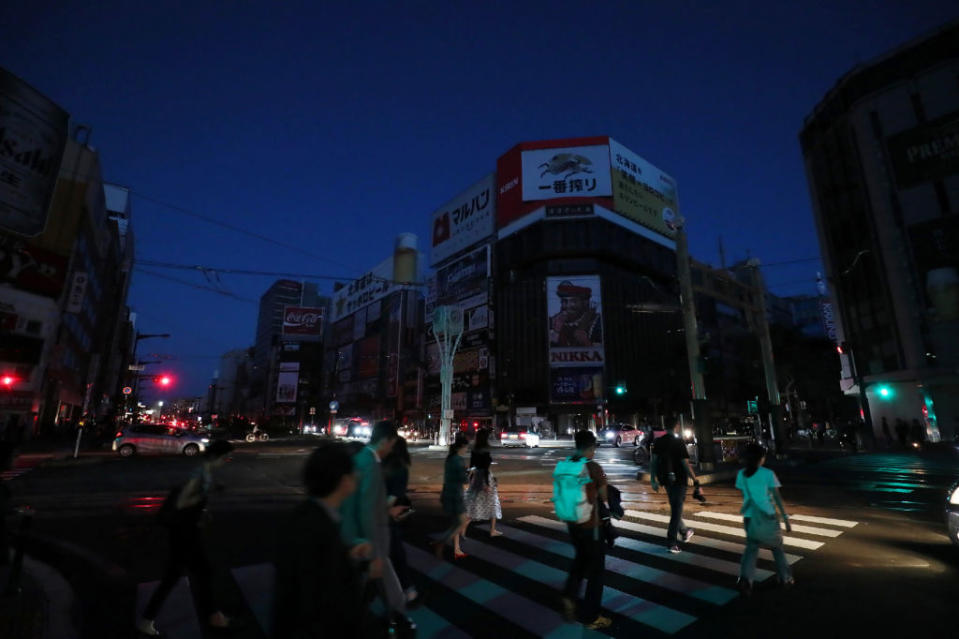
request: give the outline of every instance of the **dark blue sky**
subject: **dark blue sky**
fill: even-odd
[[[797,136],[803,119],[842,73],[958,15],[953,2],[882,0],[803,2],[293,2],[239,1],[129,2],[49,0],[7,0],[0,9],[0,62],[94,129],[91,142],[100,152],[105,178],[148,196],[299,247],[297,252],[219,227],[139,197],[133,201],[138,258],[230,268],[356,276],[386,257],[398,232],[415,232],[426,251],[431,211],[494,168],[497,157],[519,141],[609,134],[676,178],[694,257],[718,264],[717,237],[724,238],[728,262],[751,254],[768,263],[819,256]],[[202,393],[223,351],[253,343],[256,305],[137,272],[130,297],[143,332],[171,332],[173,339],[141,343],[141,351],[174,354],[182,393]],[[817,262],[766,268],[767,283],[779,294],[814,293]],[[222,285],[239,297],[256,300],[273,278],[221,276]],[[168,276],[211,286],[201,274],[153,269]]]

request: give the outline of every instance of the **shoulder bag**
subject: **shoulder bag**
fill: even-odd
[[[757,502],[752,498],[747,479],[744,475],[744,488],[747,495],[747,502],[753,502],[755,514],[745,519],[745,526],[747,539],[758,542],[761,547],[771,548],[781,546],[783,541],[779,518],[777,513],[769,514],[760,508]]]

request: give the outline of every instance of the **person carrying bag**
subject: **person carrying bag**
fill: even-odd
[[[751,594],[759,550],[761,547],[770,549],[774,556],[780,585],[791,586],[794,582],[783,548],[783,539],[779,518],[776,511],[777,505],[787,532],[792,529],[779,492],[780,483],[774,472],[764,467],[766,449],[756,443],[750,443],[746,450],[746,467],[738,472],[735,485],[743,494],[742,514],[746,533],[746,543],[742,558],[738,586],[744,597]]]

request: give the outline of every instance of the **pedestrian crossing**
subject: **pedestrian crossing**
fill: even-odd
[[[740,515],[688,506],[684,521],[697,532],[680,554],[669,553],[664,542],[669,516],[645,510],[628,510],[624,519],[613,523],[621,535],[607,555],[602,609],[615,623],[602,634],[566,620],[560,612],[559,599],[574,553],[565,524],[551,516],[529,514],[498,524],[503,537],[489,538],[487,524],[474,524],[461,544],[468,557],[455,562],[437,559],[427,548],[426,540],[404,544],[413,577],[424,603],[408,613],[418,626],[417,637],[460,638],[482,636],[570,638],[612,636],[672,636],[718,613],[738,596],[734,586],[745,541]],[[243,636],[266,637],[271,626],[273,567],[268,563],[232,568],[231,576],[256,627]],[[853,530],[859,522],[796,513],[792,532],[785,536],[788,561],[792,566]],[[197,639],[203,636],[195,613],[187,581],[183,578],[162,610],[156,625],[168,636]],[[762,549],[755,578],[760,583],[775,575],[772,552]],[[142,611],[156,581],[138,587],[138,612]]]

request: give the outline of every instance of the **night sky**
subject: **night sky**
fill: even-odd
[[[830,87],[848,70],[957,16],[955,2],[880,0],[801,2],[290,2],[240,1],[128,2],[49,0],[5,0],[0,5],[0,63],[68,110],[74,122],[93,126],[91,144],[100,151],[105,180],[131,187],[138,259],[225,268],[356,277],[389,255],[398,232],[414,232],[427,253],[431,212],[494,168],[497,157],[520,141],[608,134],[676,178],[693,257],[718,265],[718,237],[723,236],[728,263],[751,255],[770,263],[818,257],[819,253],[797,137],[804,118]],[[139,352],[176,356],[167,368],[180,378],[174,395],[203,394],[223,351],[253,344],[258,298],[275,277],[204,274],[140,266],[129,295],[141,332],[170,332],[172,339],[143,341]],[[765,268],[766,281],[777,294],[814,293],[818,260]],[[248,232],[244,233],[202,220],[199,215]]]

